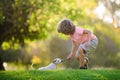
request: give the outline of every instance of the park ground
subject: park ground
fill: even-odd
[[[40,71],[34,70],[18,71],[0,71],[0,80],[120,80],[120,70],[104,70],[106,69],[98,70],[93,70],[89,69],[87,70],[71,69],[68,69],[64,70],[56,70]]]

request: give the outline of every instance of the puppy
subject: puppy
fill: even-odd
[[[44,67],[38,68],[38,70],[51,70],[56,69],[56,65],[63,62],[63,60],[59,58],[55,58],[49,65]],[[33,63],[31,66],[32,69],[35,69],[33,67]]]

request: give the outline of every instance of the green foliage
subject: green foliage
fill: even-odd
[[[4,19],[4,17],[1,11],[1,8],[0,11],[0,24],[3,23]]]
[[[3,80],[8,80],[6,79],[13,80],[49,80],[47,79],[52,80],[119,80],[120,78],[120,70],[73,70],[70,69],[66,70],[61,70],[45,71],[35,71],[37,70],[33,71],[10,71],[2,72],[1,70],[0,75],[0,79]]]
[[[5,62],[18,62],[19,58],[20,60],[21,53],[20,52],[22,51],[18,50],[15,50],[10,48],[6,51],[7,50],[3,51],[0,50],[0,53],[3,53],[0,58]],[[21,59],[23,58],[22,56]],[[14,57],[13,58],[13,56],[14,56]]]
[[[15,44],[13,43],[21,44],[23,46],[25,42],[25,40],[32,40],[41,39],[45,39],[49,33],[50,32],[54,30],[54,28],[57,17],[55,12],[57,12],[59,4],[58,1],[45,1],[31,0],[33,1],[25,0],[26,1],[20,0],[12,0],[14,1],[7,0],[3,1],[3,0],[1,2],[1,10],[0,14],[1,26],[0,33],[1,31],[0,38],[1,38],[0,45],[1,46],[4,41],[8,42],[9,45],[10,43],[10,47]],[[55,17],[53,21],[53,16],[56,16],[56,19]]]

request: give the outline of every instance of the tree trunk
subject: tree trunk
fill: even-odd
[[[0,70],[5,70],[5,69],[3,65],[3,61],[0,55]]]
[[[2,48],[0,46],[0,71],[2,70],[6,70],[5,69],[3,65],[3,61],[4,63],[2,56]]]

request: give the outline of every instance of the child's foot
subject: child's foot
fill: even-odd
[[[80,69],[85,69],[85,67],[80,67]]]

